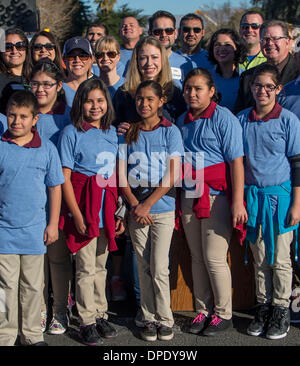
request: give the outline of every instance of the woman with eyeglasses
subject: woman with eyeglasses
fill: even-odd
[[[27,61],[25,66],[26,72],[30,77],[32,70],[34,66],[39,60],[43,58],[47,58],[54,62],[64,76],[64,69],[62,65],[62,56],[60,46],[56,38],[53,33],[44,30],[34,34],[29,44],[29,49]]]
[[[277,97],[282,88],[279,71],[275,66],[268,64],[263,64],[256,67],[250,83],[251,91],[255,102],[254,106],[244,110],[237,114],[243,129],[245,180],[245,198],[247,205],[248,219],[246,240],[249,241],[254,260],[257,306],[255,317],[247,329],[247,333],[253,336],[265,334],[267,339],[281,339],[287,335],[290,325],[290,312],[289,308],[292,289],[292,270],[290,250],[293,237],[293,231],[297,229],[300,218],[300,172],[299,168],[300,154],[300,124],[296,115],[281,106],[277,101]],[[298,253],[296,244],[295,253]]]
[[[24,89],[24,83],[27,81],[24,66],[27,55],[28,45],[28,40],[24,32],[20,29],[16,28],[5,30],[5,51],[0,53],[0,113],[6,114],[6,106],[9,98],[14,90]]]
[[[230,110],[233,111],[236,99],[238,94],[240,74],[245,71],[238,66],[246,59],[247,49],[245,43],[239,36],[237,32],[232,29],[226,28],[222,28],[215,32],[211,38],[208,51],[208,58],[215,66],[211,72],[215,82],[218,92],[222,95],[218,105],[226,107]]]
[[[43,295],[41,303],[41,327],[43,331],[46,331],[47,320],[49,313],[52,313],[52,319],[48,327],[48,333],[53,334],[62,334],[67,330],[68,324],[67,312],[68,298],[70,291],[72,276],[72,266],[70,254],[68,249],[62,232],[59,232],[59,238],[52,246],[48,246],[45,256],[43,291]],[[39,118],[36,127],[40,136],[50,140],[57,146],[59,134],[67,124],[71,124],[70,109],[66,104],[64,94],[61,93],[64,76],[58,66],[46,57],[37,62],[32,71],[29,84],[31,91],[37,100],[39,109]],[[51,287],[53,295],[53,310],[48,309],[49,301],[49,288]]]
[[[95,46],[94,55],[98,66],[100,70],[100,78],[105,84],[107,86],[112,99],[116,91],[120,86],[122,86],[125,80],[122,76],[118,75],[117,66],[120,60],[120,46],[118,42],[114,37],[110,36],[104,36],[98,40]]]
[[[66,40],[63,51],[63,59],[66,66],[67,72],[67,77],[63,84],[63,88],[65,93],[67,105],[71,107],[77,90],[80,84],[84,81],[90,78],[89,75],[93,60],[93,52],[90,43],[87,39],[80,37],[73,37],[73,38]]]

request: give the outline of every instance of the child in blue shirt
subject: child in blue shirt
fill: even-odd
[[[49,140],[41,139],[35,128],[38,118],[38,107],[36,99],[29,91],[18,91],[12,95],[9,101],[7,111],[7,130],[2,136],[0,142],[0,189],[0,288],[5,295],[6,303],[6,311],[0,313],[0,345],[14,345],[19,330],[21,337],[21,343],[25,345],[45,345],[40,324],[44,255],[47,247],[58,239],[58,223],[61,201],[61,185],[64,181],[59,156],[55,147]],[[47,223],[46,216],[47,188],[49,197],[49,218]],[[17,314],[20,308],[21,314]]]
[[[251,89],[256,105],[239,113],[238,117],[243,129],[243,139],[245,155],[245,194],[249,219],[247,225],[247,235],[254,258],[254,262],[256,285],[256,294],[258,305],[255,317],[247,329],[247,333],[253,336],[258,336],[265,333],[268,339],[280,339],[287,335],[290,324],[290,313],[289,308],[292,285],[292,270],[290,252],[290,246],[293,239],[293,230],[297,229],[300,217],[300,204],[299,171],[297,167],[297,160],[300,153],[299,141],[300,137],[300,123],[296,115],[285,109],[275,99],[282,89],[279,72],[276,67],[268,64],[263,64],[256,68],[251,83]]]
[[[80,337],[85,345],[96,345],[102,343],[101,337],[108,338],[115,337],[118,333],[108,322],[107,310],[108,306],[105,292],[106,284],[106,264],[108,252],[116,250],[115,236],[123,230],[122,224],[117,220],[115,224],[114,214],[116,210],[117,190],[115,177],[115,166],[118,149],[118,142],[115,128],[111,125],[114,115],[112,104],[108,89],[100,79],[90,79],[83,82],[78,88],[71,111],[72,124],[65,127],[61,134],[58,146],[66,182],[63,186],[64,199],[66,206],[63,211],[61,227],[65,233],[68,247],[72,253],[76,253],[76,303],[80,319]]]
[[[70,107],[66,106],[64,95],[60,94],[62,88],[63,76],[60,69],[50,60],[42,58],[34,67],[31,75],[29,84],[32,93],[37,99],[39,110],[39,118],[36,127],[41,137],[50,140],[57,146],[59,134],[65,126],[71,123],[70,114]],[[44,293],[41,312],[41,326],[44,332],[47,327],[47,320],[49,312],[48,308],[49,300],[49,282],[51,278],[51,287],[53,295],[53,316],[48,328],[48,333],[53,334],[62,334],[67,330],[68,322],[67,311],[68,299],[71,285],[72,271],[72,265],[70,253],[63,237],[63,234],[60,230],[59,240],[49,247],[45,256],[44,289]]]
[[[161,85],[152,80],[142,82],[138,87],[136,94],[136,108],[141,121],[131,125],[126,135],[120,136],[119,155],[119,184],[126,200],[131,208],[128,225],[131,238],[137,257],[140,289],[140,301],[144,327],[141,331],[141,338],[147,341],[164,340],[169,340],[173,338],[173,326],[174,322],[170,304],[169,271],[169,252],[175,221],[175,208],[174,183],[179,174],[181,157],[183,153],[182,137],[177,127],[159,115],[164,102]]]

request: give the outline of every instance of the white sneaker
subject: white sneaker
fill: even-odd
[[[69,324],[69,320],[67,314],[59,313],[55,314],[54,315],[49,326],[48,333],[51,334],[57,335],[65,333],[67,329]]]

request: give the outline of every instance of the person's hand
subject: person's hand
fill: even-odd
[[[126,122],[123,122],[119,124],[117,129],[117,133],[120,137],[121,136],[127,132],[130,127],[130,123]]]
[[[140,203],[132,209],[132,215],[135,220],[136,221],[141,224],[146,225],[151,225],[154,223],[152,218],[150,214],[150,211],[151,207],[150,207],[145,203]]]
[[[44,242],[46,246],[47,246],[53,243],[58,240],[59,235],[58,232],[58,226],[56,225],[51,225],[49,224],[46,228],[44,232]]]
[[[117,219],[115,225],[115,233],[116,235],[120,235],[125,231],[125,227],[124,222],[123,220]]]
[[[76,229],[77,230],[79,234],[87,236],[87,228],[85,220],[83,216],[84,215],[79,215],[81,216],[74,216],[74,222]]]
[[[288,219],[287,221],[289,226],[293,226],[297,225],[300,221],[300,207],[297,206],[299,205],[292,205],[292,207],[290,209],[287,217]]]
[[[248,221],[248,217],[247,212],[245,208],[243,203],[239,203],[237,204],[232,204],[231,210],[232,212],[233,227],[236,227],[236,225],[245,223]]]

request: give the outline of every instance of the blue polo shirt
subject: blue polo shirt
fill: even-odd
[[[79,172],[88,176],[101,175],[104,179],[108,179],[114,172],[118,150],[118,140],[115,127],[111,126],[109,130],[105,130],[94,128],[89,124],[84,122],[82,131],[80,131],[72,124],[65,127],[60,136],[58,147],[61,159],[62,166],[70,169],[75,172]],[[102,200],[101,209],[99,214],[100,218],[100,227],[103,227],[104,220],[103,215],[104,211],[103,206],[105,194],[105,188],[102,195]]]
[[[257,118],[253,109],[249,108],[241,112],[237,115],[243,129],[243,140],[245,155],[245,183],[248,185],[255,185],[259,187],[264,187],[283,184],[282,183],[291,179],[291,170],[289,158],[300,153],[300,122],[296,115],[277,104],[276,104],[273,110],[262,120]]]
[[[220,74],[216,71],[216,67],[215,69],[211,70],[210,71],[215,83],[217,90],[221,95],[221,99],[219,103],[217,103],[221,106],[226,107],[231,111],[233,112],[235,103],[236,100],[238,95],[240,75],[236,73],[230,78],[225,78]]]
[[[117,82],[113,85],[112,86],[108,86],[108,89],[110,93],[111,98],[112,100],[118,88],[122,86],[124,84],[125,80],[125,78],[121,76]]]
[[[125,135],[119,136],[119,159],[127,161],[128,173],[128,181],[131,187],[135,188],[139,186],[144,187],[146,192],[148,187],[157,187],[166,173],[168,166],[167,162],[170,157],[183,156],[184,152],[181,135],[179,129],[173,124],[162,117],[161,121],[155,129],[150,131],[141,130],[138,141],[128,146],[125,141]],[[165,195],[151,207],[150,213],[161,213],[175,211],[175,198]]]
[[[7,119],[5,115],[1,113],[0,114],[0,135],[2,135],[7,129]]]
[[[207,109],[195,121],[192,117],[189,111],[180,116],[176,123],[180,130],[182,135],[185,151],[192,154],[192,161],[193,167],[197,170],[213,165],[225,162],[230,162],[244,155],[242,140],[242,129],[238,119],[226,108],[220,106],[213,102],[211,102]],[[211,189],[210,194],[219,194],[220,192]],[[195,155],[203,152],[203,157]],[[203,159],[202,164],[200,164],[199,158]]]
[[[71,123],[70,112],[70,107],[64,104],[60,104],[52,111],[46,114],[39,114],[39,118],[36,126],[40,136],[43,138],[46,138],[52,141],[57,146],[59,136],[61,131],[63,130],[65,126]]]
[[[24,146],[19,146],[10,140],[7,133],[3,134],[0,140],[0,254],[20,254],[40,255],[46,253],[46,248],[43,238],[46,225],[46,218],[47,186],[57,186],[64,183],[64,178],[58,153],[54,145],[46,139],[40,139],[38,132],[35,131],[33,140],[28,144]]]
[[[65,93],[66,103],[71,109],[73,102],[76,92],[77,91],[73,89],[65,83],[63,83],[63,88]]]
[[[300,78],[299,76],[298,78],[292,81],[285,85],[283,90],[278,97],[278,101],[280,105],[285,108],[296,114],[300,120]]]
[[[191,60],[193,65],[193,68],[196,68],[201,67],[209,70],[210,72],[213,68],[214,70],[214,64],[211,63],[208,59],[208,53],[205,49],[201,49],[198,53],[192,55],[184,54],[181,50],[175,51],[179,54]]]
[[[172,78],[174,82],[178,87],[182,89],[184,79],[186,75],[193,67],[192,61],[185,57],[184,56],[172,51],[170,56],[169,59],[170,66],[171,68]]]

